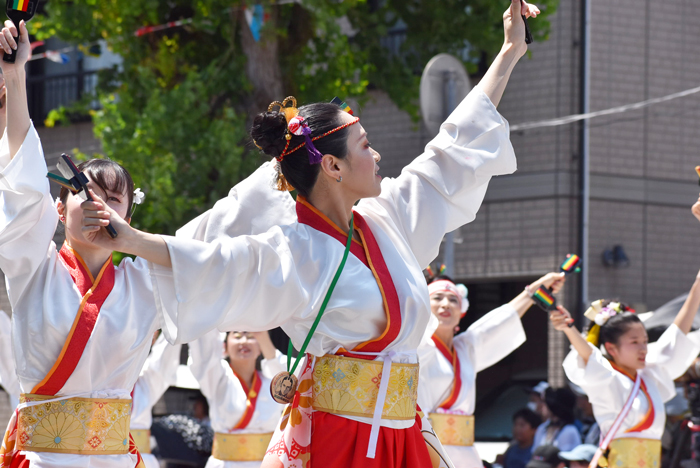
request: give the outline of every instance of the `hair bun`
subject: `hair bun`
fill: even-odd
[[[285,135],[287,124],[284,113],[276,112],[266,112],[258,114],[254,119],[250,134],[255,143],[262,151],[271,156],[278,157],[284,150],[286,143]]]

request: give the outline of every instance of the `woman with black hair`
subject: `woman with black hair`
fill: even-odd
[[[552,289],[557,294],[565,284],[565,277],[558,273],[549,273],[535,281],[509,302],[487,313],[462,333],[454,335],[459,322],[467,313],[469,306],[466,287],[455,283],[448,276],[437,276],[428,284],[431,312],[438,322],[436,332],[419,347],[420,373],[418,402],[423,411],[427,412],[432,426],[456,468],[472,468],[481,467],[482,461],[474,445],[474,415],[476,404],[476,381],[477,373],[499,362],[525,342],[526,338],[521,318],[534,304],[530,291],[536,291],[541,285]]]
[[[417,350],[431,317],[426,284],[421,271],[436,257],[443,235],[474,219],[492,176],[514,172],[516,165],[507,123],[496,110],[514,65],[526,51],[524,16],[536,16],[537,8],[519,0],[513,0],[504,17],[505,45],[479,84],[444,123],[438,136],[427,145],[425,153],[406,167],[400,177],[383,181],[378,174],[380,155],[370,147],[367,133],[353,116],[334,104],[311,104],[297,109],[293,97],[277,102],[255,118],[251,134],[256,145],[279,163],[278,187],[296,189],[298,222],[275,228],[262,235],[217,239],[210,244],[143,233],[118,220],[100,201],[83,203],[85,213],[84,230],[96,244],[142,257],[153,263],[152,276],[159,309],[168,315],[163,326],[184,341],[207,324],[216,323],[220,330],[262,331],[281,326],[305,358],[295,392],[267,452],[263,466],[308,466],[312,458],[314,465],[356,467],[420,467],[432,465],[416,410],[418,373]],[[111,220],[119,235],[115,240],[104,236],[99,229]],[[283,374],[277,382],[285,385],[295,380]],[[274,390],[281,395],[288,389],[281,385]],[[256,205],[262,213],[269,207]]]
[[[565,333],[573,348],[563,363],[567,377],[587,393],[601,431],[602,438],[597,458],[607,456],[608,466],[655,468],[661,465],[661,438],[664,431],[666,415],[664,404],[676,395],[674,380],[684,374],[700,351],[700,339],[695,332],[689,333],[700,302],[700,274],[698,274],[687,299],[673,323],[661,336],[657,342],[649,344],[646,329],[637,315],[625,304],[608,300],[596,300],[584,315],[593,322],[585,338],[573,327],[567,326],[573,321],[569,313],[561,306],[549,316],[556,329]]]
[[[83,197],[63,187],[57,200],[51,196],[42,144],[29,116],[27,101],[25,65],[31,53],[28,33],[23,21],[16,27],[8,20],[0,36],[0,49],[6,53],[16,48],[17,56],[15,64],[0,61],[6,82],[8,123],[0,144],[0,267],[4,274],[13,311],[11,328],[14,364],[22,393],[5,435],[0,453],[0,467],[27,468],[31,467],[112,468],[145,466],[129,427],[150,428],[151,408],[169,379],[166,375],[177,368],[179,353],[164,342],[156,344],[151,361],[139,379],[151,347],[154,333],[165,319],[156,305],[148,263],[142,259],[125,258],[117,267],[113,263],[111,246],[92,243],[93,232],[84,230]],[[98,197],[115,221],[127,226],[139,197],[129,172],[115,161],[94,158],[79,165],[93,196]],[[65,242],[58,251],[53,239],[59,221],[65,228]],[[210,317],[209,323],[188,334],[190,340],[216,327],[217,319]],[[168,323],[164,334],[168,340],[175,341],[175,325]],[[229,219],[238,219],[246,213],[229,212]],[[155,363],[167,348],[167,362]],[[200,317],[198,310],[191,310],[192,320]]]
[[[545,391],[545,403],[548,414],[548,419],[539,426],[536,432],[533,444],[533,449],[543,445],[554,445],[562,451],[569,451],[581,444],[581,437],[578,428],[573,424],[575,419],[574,410],[576,403],[576,396],[569,388],[564,387],[556,389],[548,388]]]

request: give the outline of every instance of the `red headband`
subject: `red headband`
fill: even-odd
[[[345,124],[335,128],[321,135],[311,138],[312,142],[322,138],[331,134],[338,131],[348,127],[360,121],[359,117],[355,117],[354,120]],[[288,139],[283,152],[276,158],[280,163],[284,158],[284,157],[302,148],[307,144],[306,141],[303,142],[297,146],[290,150],[288,150],[289,145],[292,138]]]

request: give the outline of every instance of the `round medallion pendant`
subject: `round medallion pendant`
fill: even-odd
[[[292,402],[298,386],[298,380],[296,376],[287,372],[281,372],[272,379],[270,387],[271,396],[277,403],[284,404],[289,404]]]

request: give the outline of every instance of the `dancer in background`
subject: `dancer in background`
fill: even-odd
[[[689,333],[697,310],[700,305],[700,273],[698,273],[687,299],[672,324],[661,336],[657,342],[649,344],[645,327],[639,317],[623,303],[604,300],[595,301],[585,314],[593,322],[586,339],[573,327],[567,326],[573,321],[569,313],[561,306],[549,316],[556,330],[564,331],[573,348],[563,363],[567,377],[587,393],[604,439],[598,456],[607,456],[608,466],[653,468],[661,466],[661,439],[665,425],[665,403],[676,395],[674,380],[682,375],[700,352],[700,338],[697,332]]]
[[[282,412],[283,406],[273,400],[269,390],[272,377],[283,370],[279,355],[266,332],[229,332],[225,335],[223,360],[221,334],[215,330],[189,344],[192,372],[199,382],[201,391],[208,401],[211,426],[215,433],[212,454],[207,463],[207,468],[259,468]],[[258,360],[263,355],[262,370],[257,369]]]
[[[428,285],[431,313],[440,321],[437,329],[430,339],[423,342],[419,348],[420,372],[418,403],[422,410],[428,412],[432,426],[456,468],[469,468],[482,467],[482,461],[473,445],[474,439],[474,416],[476,397],[476,379],[477,373],[493,365],[504,358],[525,342],[526,338],[521,319],[534,303],[528,291],[535,291],[543,285],[558,293],[565,283],[565,277],[558,273],[550,273],[535,281],[510,302],[486,314],[474,323],[464,332],[454,335],[461,319],[468,312],[469,304],[464,286],[456,285],[449,277],[439,276]]]

